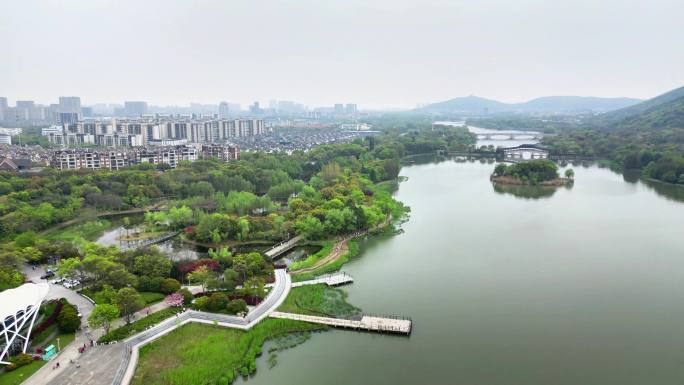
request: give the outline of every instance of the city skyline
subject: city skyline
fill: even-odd
[[[449,2],[437,0],[422,2],[384,0],[337,2],[268,2],[260,5],[244,2],[207,2],[200,5],[151,1],[145,3],[73,0],[53,4],[31,0],[9,2],[0,18],[0,32],[12,33],[3,50],[7,59],[0,64],[0,84],[2,94],[16,100],[30,99],[43,104],[62,95],[81,95],[83,104],[143,99],[151,105],[183,105],[190,102],[201,103],[236,102],[246,106],[256,100],[289,99],[315,107],[351,101],[366,109],[405,108],[460,96],[475,95],[507,102],[518,102],[548,95],[649,98],[684,84],[684,51],[673,49],[684,37],[679,19],[684,10],[681,2],[662,0],[648,2],[610,0],[599,2],[563,0],[551,3],[529,0],[513,3],[502,0]]]

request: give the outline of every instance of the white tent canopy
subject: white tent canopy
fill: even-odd
[[[35,283],[27,283],[19,287],[0,292],[0,346],[2,350],[0,353],[0,364],[7,364],[6,356],[15,339],[18,338],[23,341],[23,352],[25,352],[28,345],[28,339],[41,303],[47,295],[49,291],[49,285],[45,283],[33,284]],[[28,325],[28,329],[21,331]]]

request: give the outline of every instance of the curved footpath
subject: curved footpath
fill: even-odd
[[[276,269],[275,274],[275,282],[273,288],[266,299],[248,313],[246,317],[238,317],[220,314],[196,311],[186,311],[174,318],[169,319],[148,330],[126,340],[125,345],[124,357],[111,383],[112,385],[129,384],[133,377],[138,360],[139,348],[189,322],[194,322],[212,324],[217,324],[221,326],[247,330],[251,328],[276,309],[286,298],[291,286],[291,279],[284,269]]]
[[[122,342],[110,345],[102,345],[90,348],[79,359],[80,367],[63,362],[66,367],[63,372],[49,381],[42,382],[53,385],[83,385],[87,384],[110,385],[129,384],[133,377],[137,363],[140,347],[153,341],[187,323],[194,322],[216,325],[244,330],[249,330],[281,305],[289,293],[291,286],[291,279],[284,269],[276,269],[275,274],[275,281],[272,289],[264,301],[255,307],[244,317],[188,310],[162,322],[157,325]]]

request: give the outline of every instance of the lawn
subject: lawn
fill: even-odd
[[[140,294],[147,305],[153,304],[154,303],[159,302],[165,298],[165,295],[161,293],[153,292],[140,292]]]
[[[34,373],[39,370],[42,366],[46,364],[46,361],[40,360],[34,361],[31,364],[23,366],[13,371],[0,373],[0,385],[16,385],[20,384]]]
[[[278,309],[278,311],[293,313],[332,317],[348,318],[360,314],[361,310],[346,302],[347,293],[338,288],[331,288],[324,284],[318,284],[316,285],[309,285],[300,287],[292,288],[283,304]]]
[[[256,371],[255,358],[260,355],[265,341],[282,337],[292,333],[303,333],[315,330],[324,330],[326,326],[284,319],[266,319],[249,331],[245,331],[201,324],[190,323],[183,326],[153,342],[141,348],[139,362],[132,383],[136,385],[152,385],[156,384],[173,385],[206,384],[229,384],[239,375],[246,376]]]
[[[68,333],[64,334],[60,334],[56,336],[42,346],[46,347],[50,345],[54,345],[56,347],[58,346],[57,339],[59,339],[59,346],[62,351],[68,344],[69,344],[75,340],[75,333]]]

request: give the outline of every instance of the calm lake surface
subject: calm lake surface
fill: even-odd
[[[346,288],[350,302],[367,312],[412,316],[415,329],[409,338],[337,330],[314,334],[306,344],[278,353],[278,364],[269,370],[266,352],[258,363],[258,373],[246,383],[268,385],[372,384],[555,385],[563,384],[668,385],[684,383],[684,205],[675,195],[682,192],[654,187],[598,167],[574,167],[577,179],[573,188],[541,193],[532,191],[495,191],[488,179],[494,164],[446,161],[405,167],[400,174],[408,177],[395,195],[413,210],[402,234],[366,241],[361,256],[344,268],[356,281]]]

